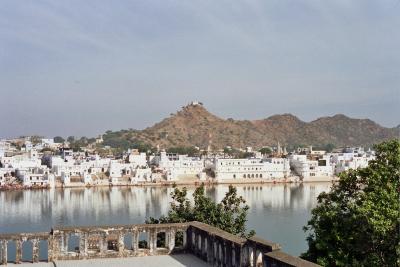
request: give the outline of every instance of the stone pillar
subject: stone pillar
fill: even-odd
[[[153,254],[156,249],[157,235],[157,233],[155,229],[150,229],[148,234],[149,248],[150,255],[154,255]]]
[[[132,248],[135,256],[138,252],[138,248],[139,249],[138,245],[139,237],[139,232],[136,230],[135,229],[132,233]]]
[[[124,255],[124,250],[125,246],[124,245],[124,236],[122,232],[119,232],[118,235],[118,244],[117,242],[118,254],[121,257],[125,256]]]
[[[88,254],[88,234],[86,233],[80,233],[79,248],[79,259],[85,259]]]
[[[192,235],[194,235],[194,244],[192,245],[193,251],[194,254],[197,255],[198,255],[199,248],[198,250],[199,244],[199,236],[198,232],[194,230],[193,232],[192,230]]]
[[[104,233],[102,234],[101,234],[99,242],[100,255],[102,255],[106,253],[107,249],[107,237],[105,233]]]
[[[192,227],[188,227],[187,231],[186,232],[186,246],[185,246],[190,252],[192,248],[192,233],[193,235]],[[184,239],[185,241],[185,238]]]
[[[213,237],[209,235],[207,235],[207,262],[211,265],[214,261],[214,244]]]
[[[3,240],[2,239],[0,248],[2,253],[1,254],[2,258],[0,259],[0,263],[4,265],[8,264],[7,263],[7,245],[8,241],[7,240]]]
[[[15,263],[19,264],[20,262],[21,264],[22,252],[22,241],[18,239],[18,240],[15,241],[16,245],[16,256]]]
[[[226,266],[228,267],[232,267],[233,258],[232,247],[233,244],[229,241],[227,241],[225,242],[226,252],[226,258],[225,256]]]
[[[201,236],[201,250],[200,248],[202,259],[207,260],[207,253],[205,244],[207,241],[207,245],[208,245],[206,233],[201,233],[200,238]]]
[[[245,265],[243,261],[243,251],[245,251],[245,247],[241,247],[237,245],[234,246],[235,254],[235,266],[243,266]]]
[[[215,253],[216,251],[215,255],[215,259],[213,265],[214,266],[219,266],[220,262],[220,252],[219,241],[217,237],[215,240],[214,238],[214,243],[216,248]]]
[[[61,232],[59,242],[60,252],[66,252],[65,250],[66,236],[63,232],[62,234]]]
[[[68,253],[69,237],[67,233],[63,233],[63,237],[64,241],[63,251],[64,253]]]
[[[181,232],[183,233],[183,248],[186,249],[187,247],[187,232],[185,231]]]
[[[221,243],[222,251],[222,262],[221,266],[225,266],[226,264],[226,251],[227,249],[226,242],[224,239]]]
[[[54,255],[53,250],[54,245],[52,244],[56,241],[55,240],[51,235],[47,240],[48,248],[48,262],[52,262],[55,258],[56,257],[58,256],[56,255]]]
[[[246,246],[242,247],[240,255],[241,255],[241,265],[244,266],[250,266],[250,260],[249,249],[248,245],[244,245]]]
[[[37,263],[39,260],[39,243],[38,239],[33,239],[32,242],[32,250],[33,248],[32,255],[32,259],[33,263]]]
[[[168,248],[170,253],[174,250],[175,246],[175,234],[176,234],[175,230],[169,230],[166,234],[166,238],[168,242],[167,243],[167,248]]]
[[[257,266],[257,252],[255,244],[252,248],[253,256],[253,261],[252,266],[255,267]]]

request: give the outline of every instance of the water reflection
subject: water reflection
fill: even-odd
[[[157,217],[167,213],[170,200],[170,194],[174,188],[160,187],[105,187],[103,188],[93,188],[40,190],[22,191],[6,191],[0,192],[0,232],[47,231],[54,225],[72,226],[77,225],[95,225],[143,223],[145,219],[151,216]],[[246,199],[251,208],[249,216],[249,226],[257,231],[257,234],[267,239],[282,243],[287,252],[298,254],[305,249],[304,233],[300,230],[309,218],[311,210],[316,204],[318,194],[324,191],[328,191],[330,187],[329,182],[319,184],[279,184],[238,186],[238,193]],[[220,185],[213,187],[208,187],[206,193],[216,200],[222,200],[229,186]],[[194,188],[188,188],[189,194],[193,192]]]

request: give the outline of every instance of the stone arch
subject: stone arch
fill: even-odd
[[[133,249],[132,244],[133,238],[133,234],[130,232],[126,233],[125,233],[123,238],[124,240],[124,248],[128,250],[132,250]]]
[[[48,261],[48,240],[40,240],[38,241],[39,257],[38,261]]]
[[[22,249],[21,261],[26,262],[32,262],[33,260],[33,242],[30,240],[24,240],[22,243],[21,247]]]
[[[149,233],[144,231],[139,233],[138,246],[139,249],[147,249],[151,248],[149,246]]]
[[[156,247],[159,248],[167,248],[168,246],[167,242],[166,233],[165,231],[161,231],[157,233],[156,238],[157,236]]]
[[[8,240],[7,245],[7,262],[15,262],[16,260],[16,241],[14,240]]]
[[[77,233],[69,233],[68,236],[68,252],[74,252],[78,253],[80,248],[80,235]]]
[[[175,248],[184,248],[184,241],[186,233],[187,232],[181,231],[177,231],[175,234]]]

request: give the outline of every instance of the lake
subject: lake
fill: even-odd
[[[50,231],[52,226],[81,226],[143,223],[149,216],[157,217],[167,213],[171,199],[170,194],[174,188],[168,187],[104,187],[100,188],[73,188],[44,190],[0,191],[0,233]],[[324,191],[329,191],[331,183],[306,183],[304,184],[274,184],[252,185],[237,185],[238,193],[245,198],[250,207],[248,219],[248,228],[255,230],[260,237],[281,244],[284,251],[294,255],[299,255],[308,248],[305,240],[306,236],[302,229],[311,215],[311,211],[317,202],[317,196]],[[219,185],[206,188],[207,194],[217,201],[221,200],[228,189],[228,185]],[[189,193],[193,193],[194,187],[189,187]]]

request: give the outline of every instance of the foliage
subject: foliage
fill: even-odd
[[[234,148],[230,148],[226,147],[224,149],[224,154],[231,156],[229,157],[238,158],[246,158],[253,157],[256,155],[252,152],[245,152]]]
[[[234,156],[236,157],[234,158],[248,158],[253,157],[256,155],[252,152],[240,152]]]
[[[392,140],[375,146],[376,154],[376,159],[370,163],[367,168],[349,171],[341,175],[339,182],[333,186],[331,192],[318,195],[318,206],[312,210],[312,218],[304,228],[309,234],[307,239],[309,247],[308,251],[301,256],[306,259],[325,266],[400,266],[400,205],[399,201],[400,183],[400,140]]]
[[[103,144],[104,146],[108,146],[114,149],[114,152],[118,154],[122,151],[125,151],[129,149],[138,149],[140,153],[141,152],[147,152],[151,151],[152,152],[156,150],[151,146],[151,145],[138,140],[134,138],[134,134],[132,132],[128,132],[128,130],[123,130],[114,132],[110,131],[107,131],[103,136]]]
[[[271,148],[267,147],[264,147],[260,149],[259,152],[263,155],[268,155],[272,153],[272,152]]]
[[[246,225],[247,215],[249,208],[242,196],[237,196],[237,190],[234,186],[229,186],[229,189],[225,196],[220,203],[214,202],[211,198],[206,195],[203,183],[201,186],[197,187],[193,195],[194,202],[193,205],[187,196],[187,190],[185,187],[181,189],[175,187],[173,192],[171,194],[172,200],[170,209],[167,216],[163,216],[158,219],[151,218],[145,222],[148,223],[173,223],[195,221],[202,222],[214,226],[230,233],[244,237],[250,237],[256,233],[252,230],[247,233]]]
[[[183,155],[193,156],[197,156],[199,155],[199,151],[196,147],[192,146],[188,147],[181,146],[179,147],[171,147],[167,149],[168,154],[169,153],[173,153]]]
[[[64,143],[65,141],[65,139],[64,138],[60,136],[57,136],[53,138],[54,142],[57,143]]]
[[[336,147],[334,144],[330,143],[326,144],[320,145],[317,145],[313,146],[313,150],[323,150],[329,153],[333,151]]]

